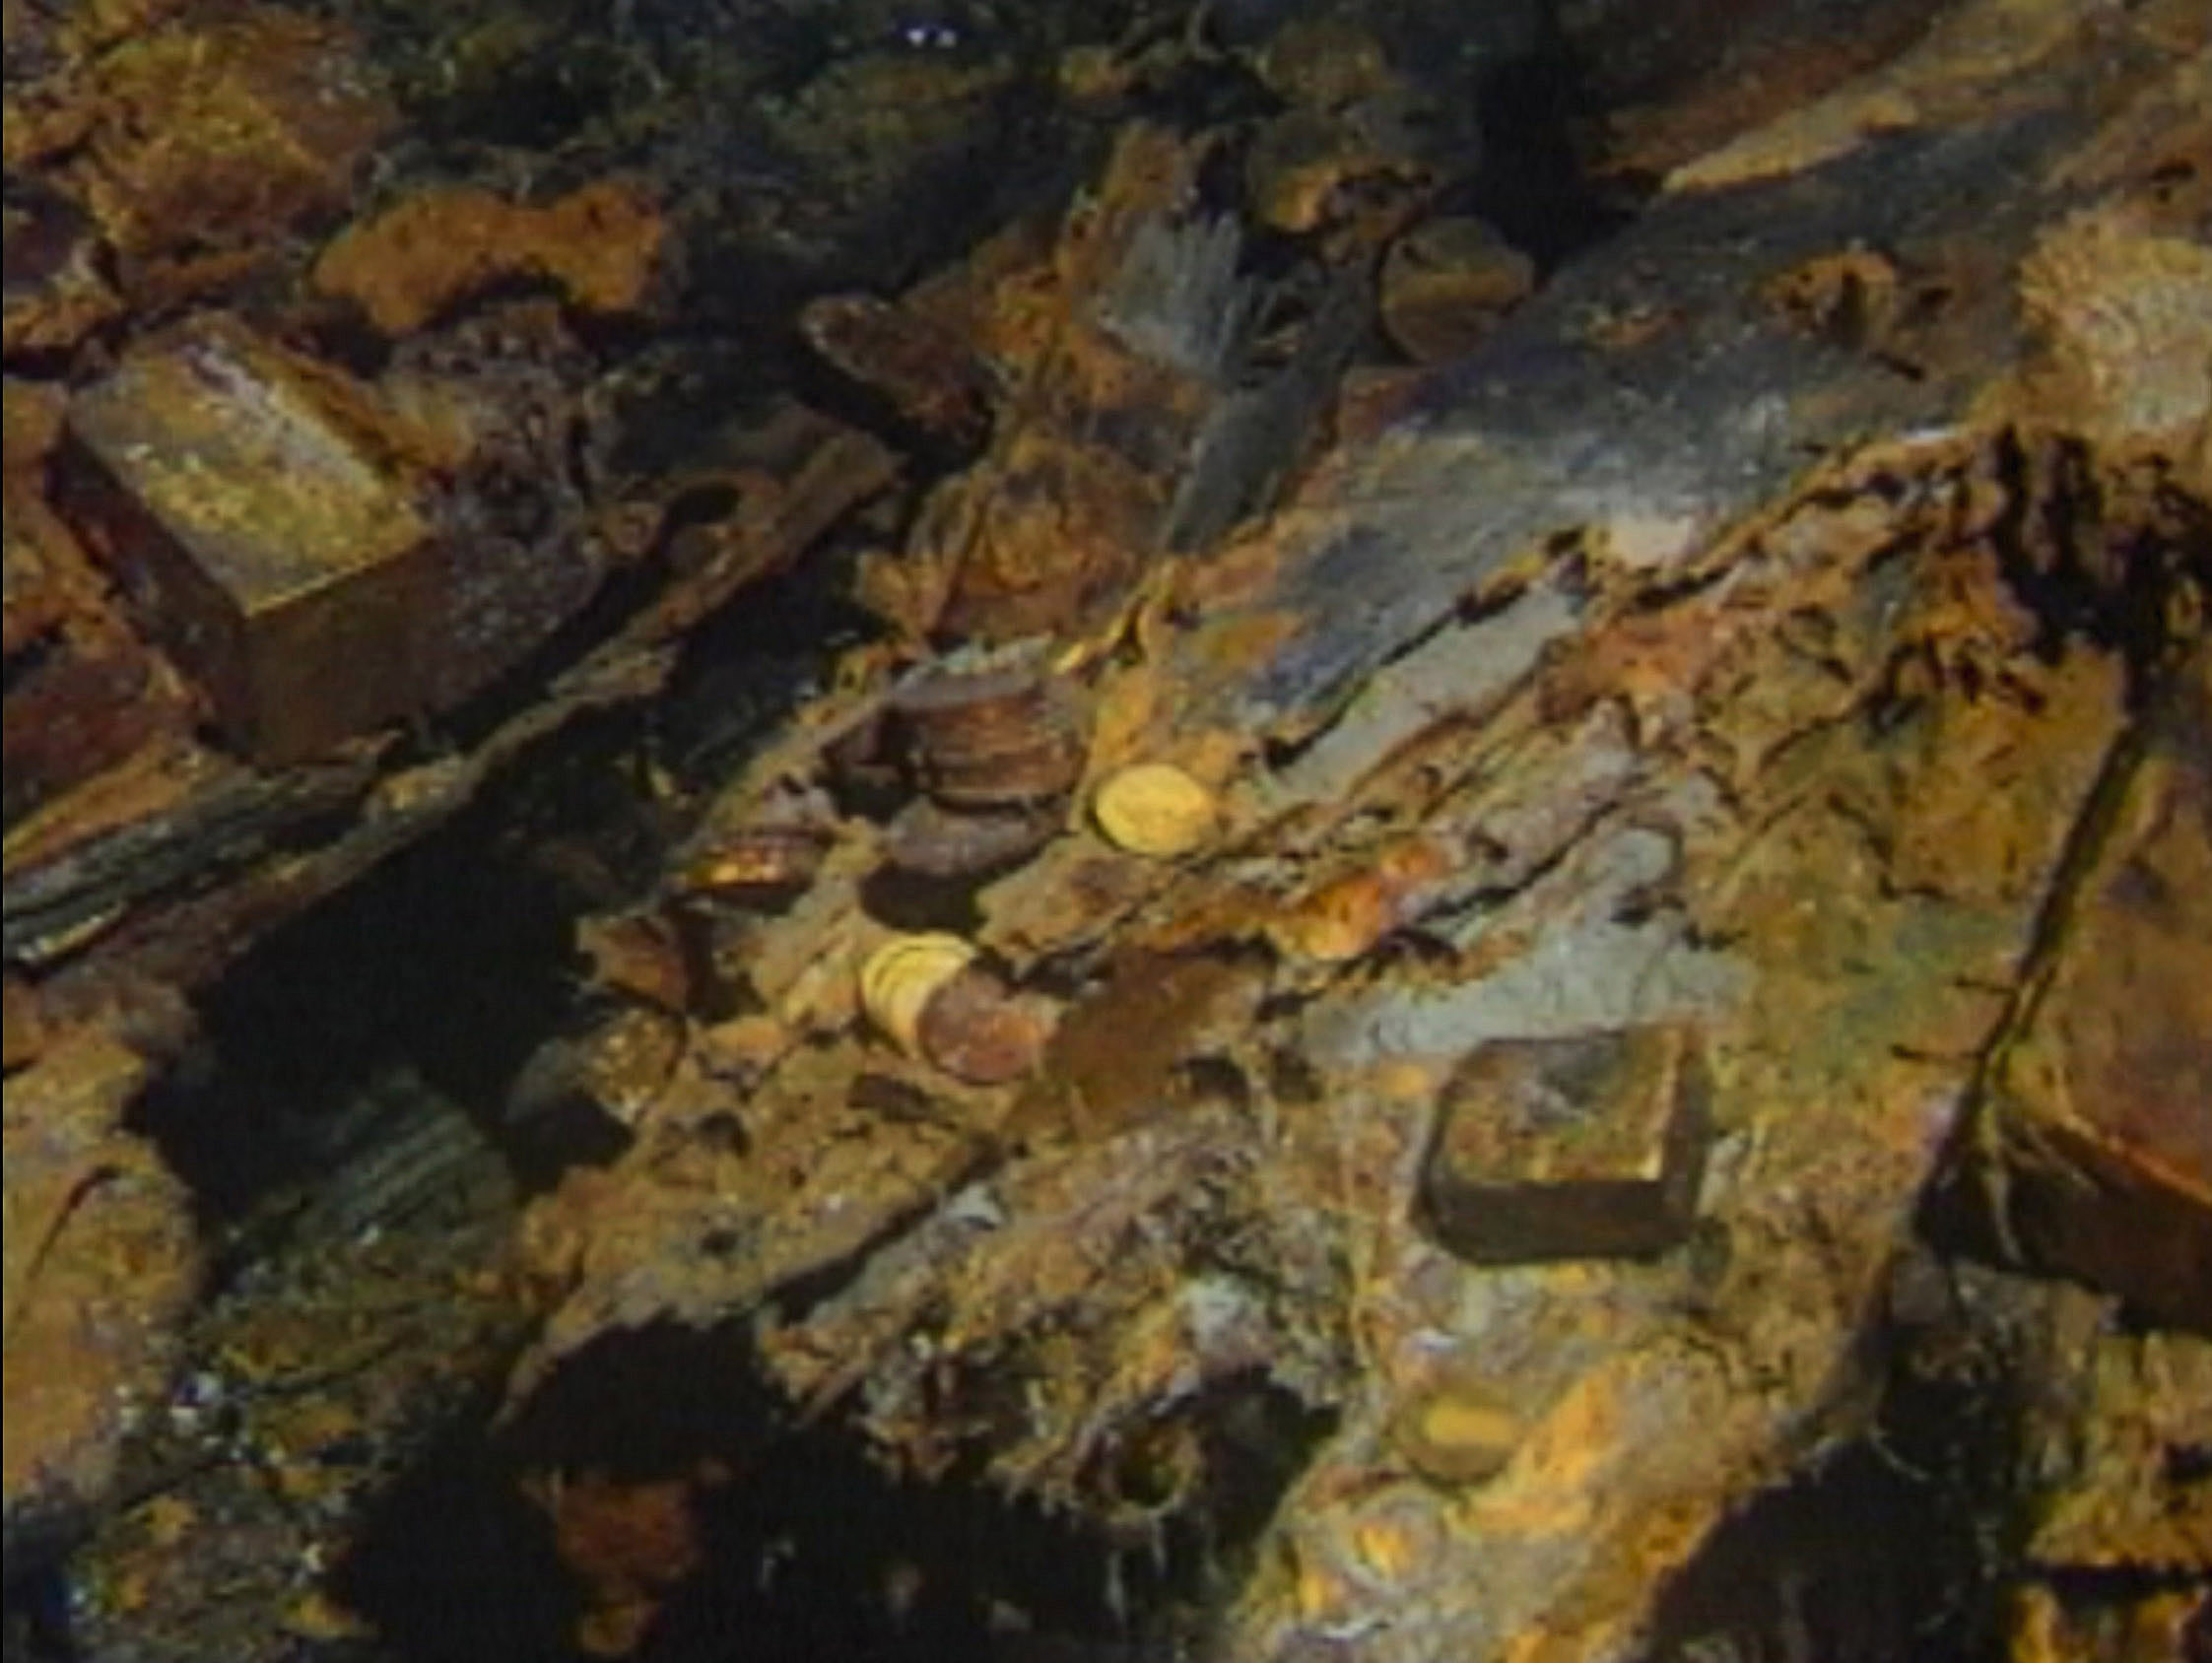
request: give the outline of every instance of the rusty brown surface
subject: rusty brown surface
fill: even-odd
[[[2212,1597],[2185,1589],[2154,1594],[2127,1606],[2071,1610],[2047,1587],[2038,1586],[2023,1591],[2008,1654],[2011,1663],[2166,1663],[2175,1658],[2189,1658],[2192,1647],[2200,1647]]]
[[[412,194],[376,218],[357,223],[327,244],[317,258],[310,280],[316,290],[351,301],[385,335],[406,337],[499,281],[536,280],[553,284],[574,304],[592,313],[615,314],[643,310],[663,255],[668,230],[644,191],[621,181],[603,179],[539,208],[509,203],[480,188],[460,187]]]
[[[692,1514],[691,1497],[696,1484],[710,1488],[727,1477],[710,1471],[699,1479],[625,1484],[596,1473],[548,1476],[531,1486],[532,1497],[551,1520],[556,1550],[584,1585],[590,1609],[577,1633],[577,1647],[587,1655],[617,1657],[632,1654],[645,1638],[666,1592],[698,1569],[705,1559]]]
[[[2093,862],[2069,897],[2055,951],[2029,990],[2023,1028],[2001,1055],[1989,1110],[2019,1175],[2012,1228],[2037,1260],[2126,1296],[2169,1321],[2212,1334],[2212,988],[2200,972],[2212,922],[2212,685],[2201,649],[2145,718],[2141,755],[2129,757]]]
[[[1443,215],[1419,224],[1391,243],[1378,275],[1377,322],[1394,344],[1419,365],[1449,362],[1472,352],[1501,316],[1528,295],[1535,283],[1535,264],[1483,221]]]
[[[35,492],[9,490],[5,513],[6,657],[11,686],[1,722],[8,764],[4,814],[11,828],[35,808],[154,743],[179,734],[193,718],[193,698],[174,674],[114,613],[99,604],[101,582],[75,538]]]
[[[962,333],[916,310],[865,296],[831,296],[808,303],[797,322],[809,345],[829,363],[885,397],[894,409],[925,433],[966,448],[979,445],[989,433],[995,393],[991,372]]]
[[[765,1357],[794,1396],[928,1474],[967,1452],[1006,1487],[1139,1532],[1161,1521],[1117,1486],[1200,1386],[1250,1369],[1343,1421],[1297,1480],[1224,1639],[1230,1656],[1623,1656],[1657,1585],[1802,1448],[1864,1428],[1858,1347],[1925,1185],[1967,1132],[1979,1070],[2131,723],[2131,689],[2198,623],[2194,499],[2131,486],[2132,445],[2107,430],[2078,458],[2106,515],[2088,543],[2056,531],[2052,479],[1996,413],[2040,407],[2041,344],[2017,332],[2011,286],[2035,287],[2035,215],[1973,250],[1954,246],[1929,184],[1901,270],[1947,259],[2008,280],[1932,317],[1855,277],[1848,324],[1818,284],[1746,322],[1735,299],[1804,268],[1784,239],[1651,328],[1597,334],[1591,384],[1711,373],[1830,458],[1808,470],[1754,442],[1737,465],[1680,414],[1624,415],[1611,457],[1564,477],[1544,450],[1592,418],[1518,363],[1575,317],[1629,315],[1635,283],[1540,295],[1501,330],[1500,390],[1444,379],[1430,417],[1330,460],[1265,533],[1173,576],[1097,661],[1080,650],[1096,602],[1021,619],[1059,627],[1089,678],[1094,765],[1173,757],[1222,788],[1218,842],[1185,864],[1142,868],[1077,817],[1024,867],[976,894],[977,942],[1011,967],[1098,965],[1017,1100],[913,1070],[852,1035],[854,969],[882,935],[859,884],[869,832],[755,932],[747,1094],[725,1098],[696,1062],[680,1068],[624,1160],[540,1208],[541,1275],[568,1291],[518,1389],[588,1340],[646,1318],[752,1310],[850,1252],[868,1211],[887,1235],[840,1293],[761,1330]],[[1541,1045],[1662,1023],[1709,1032],[1712,1149],[1691,1249],[1655,1261],[1469,1266],[1425,1237],[1414,1196],[1441,1099],[1480,1044]],[[1748,210],[1688,203],[1649,226],[1654,251]],[[2194,392],[2120,417],[2145,443],[2205,404]],[[797,734],[733,798],[820,765]],[[1841,343],[1870,367],[1813,393],[1797,377]],[[1029,1382],[1029,1414],[1009,1429],[987,1407],[1008,1372]],[[1204,1468],[1209,1433],[1193,1414],[1170,1469]],[[2051,583],[2108,624],[2053,624]],[[744,1128],[740,1151],[699,1141],[725,1114]],[[1070,573],[1093,569],[1081,536],[1052,544]],[[2128,576],[2099,563],[2123,546],[2144,550]],[[1379,551],[1444,548],[1441,569]],[[1003,448],[972,477],[1005,480]]]
[[[1673,101],[1623,117],[1611,160],[1667,184],[1612,236],[1555,269],[1448,208],[1473,171],[1399,34],[1299,22],[1257,47],[1163,37],[1068,53],[1055,81],[1098,120],[1189,67],[1248,78],[1275,101],[1220,125],[1101,127],[1080,190],[894,299],[820,267],[827,297],[774,322],[889,411],[891,444],[762,386],[658,478],[600,441],[606,409],[693,366],[611,362],[691,254],[791,250],[876,187],[851,144],[958,145],[1018,73],[1006,55],[925,61],[871,48],[749,108],[825,190],[698,201],[608,178],[549,194],[445,183],[385,196],[313,253],[387,112],[341,33],[251,7],[211,23],[181,6],[62,41],[86,76],[43,84],[13,149],[83,199],[30,200],[8,350],[51,355],[189,293],[237,306],[10,390],[9,777],[8,1066],[45,1084],[101,1030],[131,1039],[93,1096],[96,1155],[10,1201],[10,1361],[18,1273],[109,1275],[104,1236],[69,1234],[143,1155],[98,1139],[176,1034],[172,999],[457,812],[590,711],[661,698],[733,597],[826,542],[862,551],[854,593],[884,623],[721,777],[636,772],[670,835],[651,876],[576,921],[581,1015],[509,1082],[510,1113],[588,1113],[606,1140],[527,1207],[515,1255],[544,1326],[506,1384],[516,1424],[643,1335],[733,1334],[779,1405],[892,1472],[1077,1519],[1110,1558],[1173,1559],[1265,1442],[1283,1497],[1202,1597],[1220,1657],[1564,1663],[1764,1645],[1766,1630],[1674,1630],[1665,1601],[1743,1515],[1883,1446],[1901,1263],[1936,1201],[1983,1216],[1981,1250],[2061,1282],[1956,1301],[1925,1345],[2003,1330],[2002,1371],[2091,1366],[2019,1423],[2042,1465],[1976,1494],[2036,1532],[2010,1634],[2022,1658],[2180,1636],[2192,1613],[2162,1594],[2084,1605],[2070,1576],[2186,1578],[2207,1565],[2190,1430],[2212,1298],[2204,605],[2212,580],[2212,316],[2197,144],[2212,46],[2170,5],[2111,17],[2053,0],[1966,0],[1840,42],[1817,8],[1758,9],[1756,40],[1709,63],[1678,33],[1599,62],[1606,85]],[[634,1653],[699,1580],[732,1474],[691,1448],[622,1474],[539,1445],[520,1482],[578,1595],[568,1640],[590,1655]],[[1849,1605],[1849,1556],[1776,1533],[1782,1628]],[[98,1500],[116,1440],[80,1417],[46,1435],[69,1507]],[[147,1391],[179,1294],[152,1280],[130,1344],[98,1361]],[[81,490],[59,494],[101,565],[40,504],[65,404]],[[363,644],[338,698],[327,634],[284,635],[317,606]],[[351,1410],[287,1433],[288,1449],[341,1445]],[[254,48],[187,92],[162,66]],[[268,193],[242,195],[241,141],[269,152]],[[1173,799],[1138,816],[1111,793],[1134,776]]]
[[[2068,1364],[2044,1382],[2029,1419],[2029,1440],[2044,1491],[2029,1553],[2056,1580],[2069,1570],[2186,1577],[2198,1574],[2212,1553],[2212,1483],[2189,1452],[2202,1446],[2201,1407],[2212,1390],[2212,1354],[2199,1339],[2174,1332],[2118,1333],[2100,1320],[2098,1301],[2076,1291],[2051,1302],[2045,1341]]]
[[[340,27],[267,7],[162,7],[119,8],[115,17],[83,10],[62,24],[56,53],[70,69],[11,100],[7,152],[11,168],[60,159],[51,169],[112,253],[119,289],[128,302],[165,304],[219,290],[264,269],[283,252],[282,231],[345,212],[373,146],[390,132],[397,114],[361,56],[359,38]],[[113,314],[72,263],[56,269],[56,294],[25,323],[27,344],[58,345]]]
[[[146,1059],[98,1030],[84,1030],[46,1047],[32,1068],[11,1078],[7,1088],[5,1220],[5,1403],[8,1425],[3,1498],[12,1543],[74,1535],[113,1482],[126,1433],[166,1393],[182,1312],[196,1288],[197,1252],[186,1192],[144,1141],[123,1128],[122,1117],[155,1072]]]
[[[509,667],[589,600],[602,573],[599,559],[571,541],[525,551],[472,523],[442,500],[441,482],[484,464],[511,465],[514,436],[478,400],[403,378],[384,395],[217,316],[147,342],[75,401],[59,496],[146,631],[158,636],[200,688],[234,747],[269,768],[307,762],[402,717],[426,717],[458,701]]]

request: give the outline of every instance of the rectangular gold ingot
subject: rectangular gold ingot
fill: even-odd
[[[1664,1251],[1684,1238],[1694,1219],[1709,1125],[1709,1088],[1695,1035],[1683,1028],[1661,1025],[1553,1038],[1489,1041],[1462,1059],[1444,1088],[1420,1188],[1424,1222],[1438,1241],[1472,1262],[1499,1263],[1589,1256],[1644,1256]]]
[[[66,498],[81,527],[150,629],[202,689],[227,734],[258,762],[279,765],[311,757],[344,738],[420,707],[422,617],[436,604],[436,546],[415,479],[378,435],[377,414],[366,392],[337,373],[258,339],[230,319],[208,318],[138,351],[74,402],[69,416],[74,465]]]

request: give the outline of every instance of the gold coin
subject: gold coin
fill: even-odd
[[[1214,795],[1193,777],[1172,764],[1146,763],[1122,767],[1102,783],[1093,800],[1093,816],[1105,836],[1122,850],[1156,859],[1173,859],[1193,851],[1212,839],[1219,821]]]
[[[897,936],[873,952],[859,969],[860,1003],[873,1024],[910,1054],[919,1055],[918,1030],[922,1012],[931,997],[975,958],[975,948],[962,938],[941,933]]]

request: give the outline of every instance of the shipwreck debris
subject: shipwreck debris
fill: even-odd
[[[231,1236],[222,1298],[177,1317],[181,1251],[144,1282],[125,1396],[154,1403],[185,1334],[160,1430],[224,1456],[130,1508],[112,1426],[64,1428],[9,1491],[11,1544],[91,1526],[75,1619],[100,1656],[188,1656],[163,1619],[250,1560],[280,1639],[214,1623],[196,1655],[804,1655],[830,1630],[858,1655],[1648,1663],[1929,1647],[2042,1658],[2190,1644],[2205,1631],[2203,986],[2205,597],[2212,584],[2202,25],[2181,6],[1880,5],[1848,42],[1822,9],[1751,6],[1725,48],[1659,6],[1139,10],[1104,44],[1055,9],[939,24],[859,8],[615,8],[558,32],[383,19],[400,74],[333,77],[332,124],[251,121],[228,100],[360,48],[338,30],[157,0],[141,41],[11,11],[9,199],[7,1068],[65,1123],[64,1058],[108,1057],[92,1143],[9,1199],[12,1393],[39,1292],[108,1272],[94,1209],[147,1196],[174,1233],[182,1197],[118,1121],[148,1072],[189,1058],[162,1150],[213,1201],[296,1093],[232,1094],[281,1035],[248,1020],[206,1053],[178,1015],[289,983],[269,932],[426,927],[371,968],[449,1048],[328,1120],[304,1197]],[[283,129],[316,142],[265,203],[238,196],[232,138]],[[394,1402],[432,1379],[492,1398],[427,1454]],[[84,106],[121,90],[133,108],[240,117],[168,147]],[[144,67],[259,39],[271,53],[163,100]],[[431,124],[360,175],[391,86]],[[309,1064],[341,1029],[348,998],[286,1006]],[[210,197],[172,245],[153,213],[206,163]],[[534,93],[510,127],[478,95],[514,78]],[[361,637],[341,698],[328,634]]]

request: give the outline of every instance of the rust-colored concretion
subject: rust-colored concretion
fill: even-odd
[[[2126,1296],[2167,1320],[2212,1334],[2212,980],[2205,972],[2212,938],[2212,651],[2201,648],[2151,725],[2152,741],[2123,797],[2112,833],[2083,887],[2065,943],[2034,1017],[2004,1059],[1992,1100],[2008,1162],[2012,1224],[2028,1252],[2048,1266]]]
[[[1003,1085],[1031,1073],[1039,1063],[1058,1013],[1048,1001],[1010,991],[990,971],[969,965],[937,988],[922,1008],[918,1028],[919,1048],[931,1064],[972,1085]]]
[[[905,734],[910,763],[917,781],[932,797],[953,806],[988,806],[1052,800],[1071,789],[1082,768],[1083,744],[1067,693],[1047,674],[1033,666],[1019,665],[934,672],[895,696],[892,712]]]

